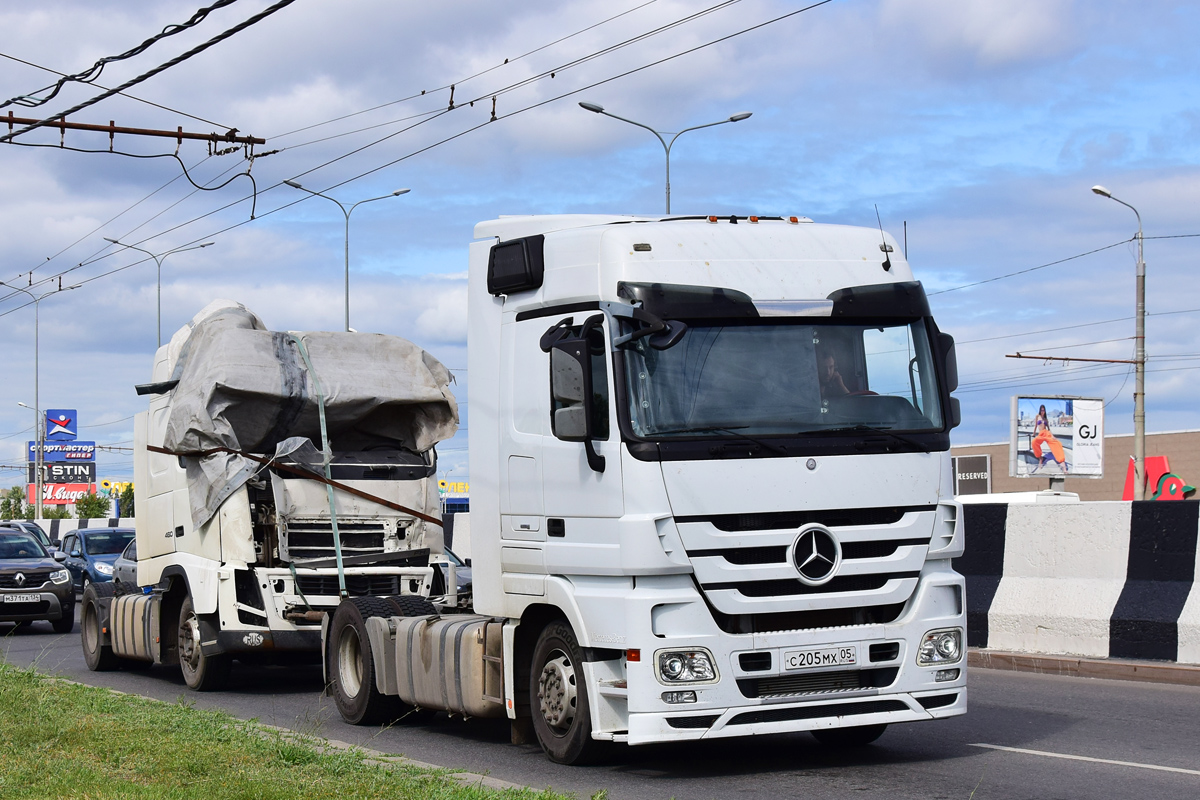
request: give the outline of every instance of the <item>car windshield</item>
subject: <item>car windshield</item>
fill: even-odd
[[[41,544],[32,536],[22,531],[10,530],[0,530],[0,560],[7,559],[39,559],[48,557],[47,553]]]
[[[680,342],[664,350],[654,350],[643,337],[626,350],[626,376],[634,434],[645,439],[705,435],[785,435],[877,429],[901,431],[933,431],[942,429],[942,417],[926,326],[922,320],[845,323],[794,319],[729,323],[706,320],[691,322]]]
[[[86,553],[93,556],[104,555],[115,555],[121,553],[134,537],[134,531],[129,529],[114,529],[87,533],[82,534]]]

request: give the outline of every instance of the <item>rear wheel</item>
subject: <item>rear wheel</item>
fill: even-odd
[[[603,754],[605,743],[593,740],[589,703],[583,671],[582,653],[572,629],[565,621],[551,622],[543,631],[535,647],[531,668],[530,697],[534,731],[545,753],[551,761],[564,764],[584,764],[594,761]]]
[[[186,683],[194,691],[214,691],[223,688],[229,677],[232,660],[228,654],[204,654],[202,650],[199,620],[195,612],[191,595],[184,598],[180,613],[178,639],[179,664]]]
[[[339,712],[345,721],[357,725],[375,725],[398,718],[411,708],[397,696],[381,694],[376,686],[374,657],[364,621],[372,617],[390,617],[396,615],[396,603],[377,597],[354,597],[341,602],[333,614],[328,630],[326,644],[327,674],[329,678],[329,688]]]
[[[119,664],[119,659],[113,652],[111,646],[104,644],[103,622],[100,606],[100,596],[111,597],[111,587],[101,586],[98,591],[94,586],[85,590],[82,600],[81,621],[81,638],[85,661],[91,671],[108,671],[116,669]]]
[[[835,748],[849,748],[865,746],[877,740],[887,728],[887,724],[819,730],[809,731],[822,745]]]

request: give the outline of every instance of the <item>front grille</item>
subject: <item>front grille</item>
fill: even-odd
[[[725,633],[738,634],[769,633],[839,627],[885,624],[893,622],[903,613],[904,603],[887,605],[774,613],[748,614],[724,614],[714,609],[713,618]]]
[[[881,688],[891,685],[895,680],[899,670],[894,667],[881,669],[849,670],[807,674],[785,675],[767,678],[741,679],[736,682],[741,692],[746,698],[775,698],[824,693],[853,691],[871,688]]]
[[[733,589],[745,597],[755,598],[851,592],[863,592],[881,589],[891,580],[910,578],[917,578],[920,573],[887,573],[872,575],[854,575],[837,577],[825,584],[818,586],[810,586],[802,583],[797,579],[721,584],[707,584],[704,588],[711,591],[726,589]]]
[[[930,710],[951,705],[955,702],[958,696],[957,693],[918,698],[918,701],[925,710]]]
[[[670,727],[678,729],[706,729],[711,727],[716,721],[719,715],[704,715],[700,716],[676,717],[668,717],[667,721]]]
[[[776,709],[767,709],[743,713],[733,718],[728,724],[735,725],[813,719],[828,717],[844,717],[886,712],[910,710],[906,703],[899,700],[877,700],[858,702]]]
[[[17,570],[0,574],[0,588],[22,590],[39,588],[48,581],[53,569],[37,569],[33,570]],[[18,571],[25,576],[25,582],[19,586],[14,579]]]
[[[892,525],[899,521],[906,513],[937,510],[935,505],[911,507],[891,507],[758,513],[676,517],[676,523],[708,522],[721,531],[732,532],[789,529],[794,529],[809,523],[819,523],[827,527]]]
[[[350,596],[387,596],[401,594],[402,577],[391,575],[346,575],[345,579],[347,591]],[[340,594],[337,575],[308,576],[297,576],[296,585],[305,596],[335,596]]]
[[[286,548],[289,558],[297,561],[320,558],[330,558],[336,555],[333,542],[332,527],[330,522],[306,521],[288,522],[286,533]],[[385,534],[382,522],[339,521],[338,526],[342,552],[344,556],[383,553]]]
[[[38,602],[6,603],[6,602],[0,603],[0,615],[7,617],[43,614],[49,611],[50,607],[49,601],[42,600]]]

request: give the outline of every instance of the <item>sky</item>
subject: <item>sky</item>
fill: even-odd
[[[163,259],[161,283],[163,341],[213,298],[242,301],[275,330],[341,330],[344,216],[333,204],[282,183],[289,179],[348,203],[385,196],[354,211],[350,234],[352,327],[411,338],[454,370],[466,429],[466,261],[474,223],[506,214],[660,213],[663,202],[663,149],[649,132],[577,107],[584,100],[666,132],[753,112],[748,120],[687,133],[671,150],[672,208],[675,213],[804,215],[821,222],[876,226],[876,218],[905,245],[941,328],[956,337],[963,416],[954,444],[1005,441],[1013,394],[1067,394],[1105,399],[1108,433],[1132,432],[1133,381],[1129,365],[1044,362],[1039,357],[1132,358],[1137,219],[1131,209],[1089,191],[1100,183],[1142,215],[1147,271],[1147,431],[1200,429],[1194,402],[1200,310],[1192,253],[1200,244],[1200,65],[1193,51],[1200,9],[1192,3],[1047,0],[836,0],[818,6],[782,0],[529,0],[520,4],[454,0],[432,4],[298,1],[128,90],[71,115],[70,121],[266,138],[253,150],[211,155],[207,143],[117,135],[109,154],[108,134],[40,129],[0,146],[0,281],[41,293],[78,285],[39,302],[39,405],[79,410],[80,438],[98,441],[100,478],[131,478],[132,416],[146,406],[131,387],[148,381],[156,339],[156,262],[107,238],[159,253],[213,242]],[[47,2],[0,8],[0,99],[46,95],[60,73],[77,74],[191,17],[200,6],[180,0]],[[0,288],[0,487],[21,483],[25,441],[32,437],[34,392],[34,309],[27,294]],[[94,84],[69,83],[45,105],[0,107],[21,118],[57,114],[164,64],[270,7],[268,0],[238,0],[135,56],[107,64]],[[467,480],[465,433],[439,447],[444,477]]]

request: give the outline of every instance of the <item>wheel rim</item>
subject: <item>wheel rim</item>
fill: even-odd
[[[540,711],[543,719],[552,730],[560,734],[565,733],[574,719],[577,706],[577,684],[574,666],[567,654],[560,650],[555,650],[550,655],[542,668],[538,681],[538,697]]]
[[[91,604],[86,604],[83,614],[83,634],[85,647],[88,652],[96,652],[98,648],[99,634],[95,609]]]
[[[339,642],[337,658],[338,672],[338,681],[343,693],[349,698],[353,698],[357,696],[362,687],[363,665],[363,656],[361,644],[357,633],[352,626],[347,626],[343,629]]]
[[[194,673],[198,668],[201,655],[200,640],[200,632],[197,618],[194,613],[190,613],[180,622],[179,635],[179,647],[180,663],[183,668]]]

